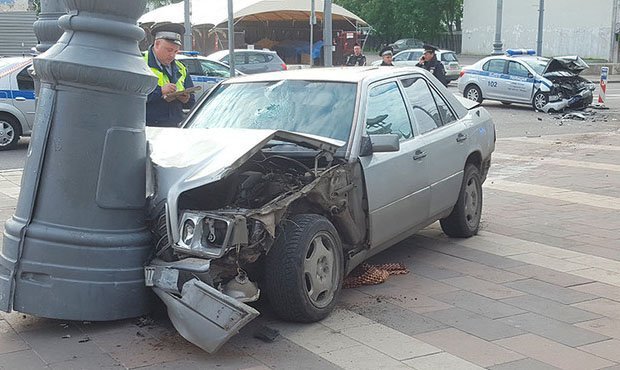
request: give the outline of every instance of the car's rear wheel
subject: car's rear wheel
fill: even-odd
[[[19,123],[16,119],[10,116],[5,114],[0,114],[0,150],[6,150],[11,149],[16,146],[20,136],[21,132],[20,128]]]
[[[482,93],[480,89],[480,88],[475,85],[468,85],[464,91],[463,96],[468,99],[471,100],[481,103],[483,100]]]
[[[548,96],[549,95],[543,92],[539,91],[534,95],[532,103],[533,108],[537,111],[541,111],[545,105],[547,105],[549,101]]]
[[[457,202],[453,210],[449,216],[440,220],[440,224],[445,234],[451,237],[456,237],[463,238],[472,236],[478,233],[481,216],[482,206],[482,183],[479,169],[474,164],[467,164],[465,168],[463,180]]]
[[[301,214],[284,221],[272,249],[266,254],[264,272],[264,290],[273,309],[278,316],[285,320],[299,322],[315,322],[327,317],[334,307],[342,285],[344,267],[341,241],[335,228],[329,220],[322,216],[310,214]]]

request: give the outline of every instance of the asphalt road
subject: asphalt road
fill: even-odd
[[[607,91],[607,106],[611,108],[607,110],[594,111],[594,116],[588,116],[585,121],[569,119],[561,119],[562,114],[546,114],[533,111],[532,106],[514,104],[506,106],[498,102],[486,101],[482,104],[491,114],[495,122],[498,138],[521,137],[534,137],[548,135],[582,133],[589,132],[612,131],[617,130],[620,124],[620,84],[609,84]],[[9,151],[0,151],[0,171],[5,170],[23,168],[30,139],[26,138],[21,140],[17,149]],[[458,93],[455,81],[449,85],[449,90]]]

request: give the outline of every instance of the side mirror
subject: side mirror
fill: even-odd
[[[378,135],[362,136],[360,151],[360,157],[369,156],[374,153],[389,152],[394,152],[399,151],[400,147],[399,136],[396,134],[376,134]]]

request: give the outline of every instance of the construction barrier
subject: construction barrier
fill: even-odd
[[[606,88],[608,80],[608,76],[609,68],[607,67],[602,67],[601,70],[600,89],[599,93],[598,102],[601,106],[605,104],[606,96]]]

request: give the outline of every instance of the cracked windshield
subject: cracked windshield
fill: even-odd
[[[356,84],[352,83],[293,80],[235,84],[225,84],[212,94],[188,126],[194,128],[239,128],[284,130],[321,136],[344,141],[348,140],[351,129],[355,105]]]

